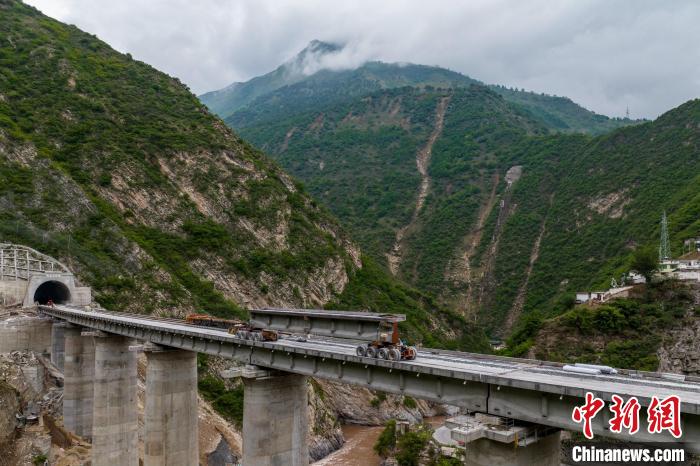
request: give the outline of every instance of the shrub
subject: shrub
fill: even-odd
[[[231,390],[227,389],[223,381],[210,375],[206,375],[199,380],[198,385],[199,392],[206,400],[210,401],[217,412],[240,428],[242,426],[243,414],[243,406],[244,390],[242,385],[237,386]]]
[[[403,404],[406,408],[410,409],[414,409],[417,408],[417,403],[415,399],[409,396],[405,396],[403,400]]]
[[[376,453],[381,457],[386,458],[391,453],[395,446],[396,442],[396,420],[391,420],[387,422],[386,426],[378,438],[373,448]]]
[[[428,430],[421,430],[417,431],[411,431],[402,436],[397,443],[397,449],[396,460],[400,466],[419,466],[419,460],[420,454],[426,446],[431,437],[431,432]]]

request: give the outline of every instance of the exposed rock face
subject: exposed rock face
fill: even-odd
[[[700,311],[700,284],[690,288],[694,302],[694,309],[689,312],[684,324],[673,330],[658,350],[659,364],[659,370],[665,372],[675,372],[690,375],[700,375]]]
[[[684,324],[671,331],[667,338],[658,350],[657,354],[659,361],[659,371],[680,373],[688,375],[700,375],[700,317],[697,312],[700,307],[700,286],[697,286],[692,289],[694,300],[695,311],[689,312],[685,320]]]
[[[660,347],[657,354],[659,359],[659,371],[679,373],[690,375],[700,375],[700,319],[694,318],[689,323],[689,324],[671,332],[670,338]]]
[[[309,448],[309,457],[313,462],[324,457],[338,449],[344,444],[344,440],[337,415],[332,409],[329,403],[328,395],[317,380],[310,379],[309,385],[308,400],[309,432],[308,436]]]
[[[15,352],[8,354],[0,354],[0,465],[20,465],[31,464],[34,457],[43,454],[50,457],[51,437],[47,429],[30,422],[25,427],[17,423],[16,414],[50,413],[62,404],[47,382],[46,386],[50,390],[44,390],[43,377],[44,367],[31,352]],[[41,385],[36,384],[39,377],[42,381]]]
[[[348,423],[367,425],[382,425],[391,419],[405,420],[412,423],[421,422],[424,417],[441,414],[441,409],[433,407],[429,403],[422,400],[413,400],[405,402],[404,397],[390,394],[374,394],[370,390],[360,387],[332,382],[318,380],[318,384],[325,394],[325,399],[329,406],[343,422]]]
[[[0,453],[5,449],[14,438],[16,422],[15,414],[19,411],[19,400],[16,390],[0,379]]]

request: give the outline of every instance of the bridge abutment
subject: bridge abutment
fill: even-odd
[[[65,353],[64,354],[64,389],[63,408],[64,426],[69,430],[80,436],[90,439],[92,435],[95,361],[95,347],[93,338],[81,336],[82,328],[73,326],[65,326],[63,332]],[[51,346],[58,345],[55,340]]]
[[[188,466],[198,464],[198,433],[197,390],[197,361],[195,352],[157,347],[151,347],[145,351],[148,360],[146,376],[144,445],[145,449],[144,466]]]
[[[305,466],[309,465],[308,447],[306,439],[308,429],[307,408],[308,397],[306,376],[247,368],[243,375],[244,391],[243,436],[243,463],[247,466]]]
[[[93,466],[134,466],[139,465],[137,399],[137,368],[136,353],[128,349],[133,340],[127,337],[105,334],[95,337],[95,362],[92,461]]]

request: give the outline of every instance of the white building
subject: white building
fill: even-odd
[[[684,242],[684,254],[676,259],[669,259],[660,261],[659,271],[663,276],[675,278],[680,280],[700,282],[700,238],[692,238]]]
[[[604,291],[585,291],[581,292],[576,292],[576,303],[580,304],[592,302],[601,302],[606,292]]]

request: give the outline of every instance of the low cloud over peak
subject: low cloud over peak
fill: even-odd
[[[632,117],[653,117],[700,94],[700,3],[690,0],[667,2],[626,0],[612,3],[601,0],[561,1],[473,0],[469,2],[442,0],[428,6],[422,1],[378,2],[370,0],[342,3],[322,1],[264,0],[201,1],[171,0],[100,2],[98,6],[88,0],[27,0],[47,14],[96,34],[116,48],[182,79],[197,93],[218,89],[236,81],[244,81],[275,69],[308,45],[312,49],[294,71],[307,75],[324,68],[339,69],[355,68],[370,60],[436,65],[458,71],[482,81],[566,96],[597,112],[621,117],[629,105]]]

